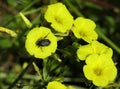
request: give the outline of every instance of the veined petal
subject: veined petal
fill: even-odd
[[[47,86],[47,89],[67,89],[67,87],[63,84],[59,82],[55,81],[51,81],[53,82],[49,82]]]
[[[97,86],[104,86],[108,85],[109,81],[108,82],[108,78],[105,77],[107,76],[99,76],[101,77],[97,77],[93,80],[93,84]]]
[[[80,46],[78,50],[77,51],[78,58],[81,60],[85,60],[87,56],[88,56],[93,53],[93,51],[91,45],[87,45],[83,46]]]
[[[112,49],[101,43],[97,41],[93,41],[93,42],[86,45],[83,45],[79,47],[77,51],[77,55],[80,60],[85,60],[89,55],[94,54],[98,54],[99,55],[104,54],[109,57],[112,57],[113,53]]]
[[[95,78],[95,74],[94,74],[92,70],[91,72],[92,68],[89,66],[85,65],[84,67],[83,65],[83,71],[85,76],[88,80],[92,80],[94,75]]]
[[[95,52],[96,53],[101,54],[105,54],[111,57],[112,57],[113,53],[112,49],[101,43],[97,41],[93,41],[91,44]]]

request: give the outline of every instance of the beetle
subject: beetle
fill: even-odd
[[[49,41],[51,40],[45,38],[47,37],[49,33],[46,35],[46,36],[41,39],[41,37],[36,43],[36,45],[39,46],[44,47],[45,46],[49,46],[51,42]]]
[[[43,40],[38,40],[36,44],[39,46],[47,46],[51,43],[49,39],[41,39]]]

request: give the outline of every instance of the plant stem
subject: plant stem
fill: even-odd
[[[38,23],[41,24],[42,20],[41,21],[42,15],[40,12],[38,15],[32,22],[33,25],[38,25]]]
[[[69,6],[72,11],[78,16],[80,16],[85,17],[81,14],[83,13],[80,13],[80,11],[68,0],[64,0],[65,4]]]
[[[22,77],[26,72],[28,69],[30,65],[32,65],[33,60],[32,58],[27,66],[20,74],[15,80],[8,88],[8,89],[12,89],[16,84]]]
[[[41,6],[40,8],[35,9],[27,11],[28,12],[23,12],[24,16],[25,15],[31,14],[37,12],[41,10]]]
[[[113,43],[115,42],[113,42],[100,31],[100,29],[96,29],[97,32],[103,40],[109,44],[115,51],[116,49],[116,53],[117,51],[120,55],[120,48],[115,44]]]
[[[38,0],[33,0],[33,2],[32,2],[21,11],[22,12],[26,11],[27,10],[35,4]]]

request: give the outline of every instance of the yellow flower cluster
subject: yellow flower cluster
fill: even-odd
[[[93,84],[97,86],[105,86],[110,83],[113,82],[117,74],[117,70],[114,63],[112,59],[113,52],[112,49],[101,43],[97,41],[93,41],[92,43],[86,45],[80,46],[78,50],[77,51],[78,58],[81,60],[85,60],[86,64],[85,66],[84,64],[83,71],[84,73],[86,78],[89,80],[92,80]]]
[[[82,39],[89,43],[95,40],[97,40],[98,36],[94,29],[95,29],[96,25],[92,20],[81,17],[79,17],[74,20],[73,21],[73,17],[69,12],[65,6],[66,5],[64,5],[61,3],[57,3],[55,4],[49,5],[47,11],[46,9],[45,18],[46,20],[51,23],[51,25],[54,29],[55,30],[62,33],[66,33],[70,31],[71,30],[77,38]]]
[[[68,33],[70,30],[73,31],[74,35],[78,38],[82,39],[89,43],[98,38],[97,34],[94,30],[96,26],[95,23],[91,20],[83,18],[84,17],[79,17],[75,20],[73,20],[73,17],[67,9],[62,3],[57,3],[49,5],[46,11],[44,16],[47,21],[51,23],[51,25],[54,29],[55,30],[61,33]],[[34,28],[28,33],[26,41],[25,46],[27,50],[30,54],[30,55],[34,55],[37,58],[43,58],[43,59],[49,56],[53,53],[54,53],[57,48],[57,42],[56,38],[52,32],[51,32],[49,28],[43,27],[38,27]],[[25,21],[27,22],[26,19]]]
[[[47,10],[45,14],[45,19],[49,22],[50,22],[52,27],[57,31],[62,33],[69,32],[71,30],[74,34],[76,38],[81,39],[82,39],[88,43],[90,43],[89,44],[78,47],[80,48],[77,51],[78,58],[81,60],[85,60],[86,61],[86,65],[83,68],[83,69],[85,76],[88,80],[92,80],[95,85],[98,86],[104,86],[108,84],[115,79],[115,78],[117,74],[117,70],[115,66],[113,61],[112,60],[112,56],[113,52],[112,49],[101,43],[97,41],[98,35],[95,31],[96,25],[92,20],[81,17],[76,18],[73,22],[73,18],[67,10],[65,6],[61,3],[58,3],[56,4],[49,5]],[[111,72],[112,70],[112,74]]]
[[[96,86],[105,86],[114,80],[117,74],[117,70],[112,59],[113,52],[112,49],[101,43],[97,41],[98,35],[95,31],[96,25],[92,20],[85,18],[81,17],[77,17],[74,21],[73,17],[67,9],[62,3],[57,3],[49,5],[44,16],[47,22],[51,23],[51,27],[58,32],[63,33],[67,33],[71,31],[73,32],[75,37],[78,39],[82,39],[88,43],[87,45],[83,45],[79,47],[77,51],[77,55],[80,60],[85,60],[86,64],[85,66],[84,64],[83,70],[84,74],[87,79],[92,81]],[[49,28],[43,27],[37,27],[35,28],[34,28],[28,33],[26,41],[26,48],[29,53],[37,58],[45,58],[49,56],[56,51],[57,47],[57,39],[54,35]],[[55,81],[51,82],[50,81],[46,89],[66,89],[66,86],[65,86],[59,82]]]

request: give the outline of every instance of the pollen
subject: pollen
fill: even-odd
[[[83,37],[85,37],[87,35],[83,32],[79,32],[79,34]]]
[[[58,23],[62,24],[62,22],[60,18],[55,17],[55,21]]]
[[[94,68],[94,74],[98,76],[102,75],[102,70],[100,68],[96,68],[95,70]]]

